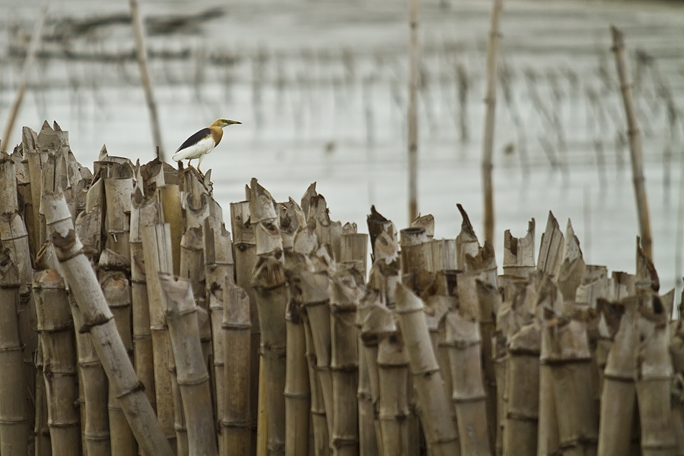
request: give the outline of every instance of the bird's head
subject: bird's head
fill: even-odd
[[[230,125],[237,124],[241,124],[241,122],[237,121],[229,120],[224,118],[220,118],[216,120],[215,120],[211,126],[214,127],[218,127],[223,128]]]

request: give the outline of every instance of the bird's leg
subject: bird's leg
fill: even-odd
[[[205,155],[202,155],[199,159],[197,169],[200,173],[201,172],[200,167],[202,161]]]
[[[188,162],[188,167],[191,167],[191,160],[193,159],[189,159]]]

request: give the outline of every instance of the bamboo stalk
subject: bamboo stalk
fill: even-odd
[[[631,81],[625,55],[625,46],[622,31],[611,25],[611,32],[613,44],[612,50],[615,54],[616,68],[618,74],[627,123],[627,134],[629,139],[633,181],[639,224],[640,234],[644,251],[648,258],[653,259],[652,240],[649,211],[643,168],[642,148],[640,132],[633,98],[633,85]]]
[[[458,441],[456,431],[452,423],[447,400],[441,384],[442,380],[438,365],[429,339],[429,335],[423,312],[423,304],[420,299],[408,289],[405,285],[400,283],[396,288],[397,311],[399,315],[400,327],[405,340],[414,341],[407,346],[407,352],[417,398],[420,416],[429,450],[434,456],[455,454],[458,450]]]
[[[162,289],[165,294],[167,307],[165,312],[169,328],[169,337],[173,351],[177,372],[177,380],[181,395],[187,434],[189,454],[200,456],[218,456],[214,419],[211,411],[212,405],[210,381],[206,366],[203,360],[199,331],[199,309],[195,303],[190,279],[160,273],[159,278]]]
[[[160,123],[158,117],[156,103],[152,87],[151,77],[148,68],[148,61],[147,48],[145,42],[145,35],[142,18],[139,9],[138,0],[129,0],[129,5],[131,16],[135,41],[137,58],[148,111],[150,118],[150,123],[154,145],[158,151],[158,158],[163,162],[165,158],[164,151],[160,128]]]
[[[535,234],[535,220],[531,219],[528,223],[528,231],[524,238],[516,238],[511,235],[510,230],[504,231],[504,245],[503,268],[504,274],[525,278],[535,270],[535,263],[534,256],[535,250],[534,246]]]
[[[369,304],[375,301],[378,295],[375,291],[365,294],[357,308],[356,321],[358,340],[359,373],[357,394],[358,404],[359,448],[359,454],[362,456],[378,454],[381,447],[381,436],[378,431],[379,425],[375,418],[374,389],[376,399],[378,394],[378,386],[377,359],[371,361],[367,360],[367,353],[363,346],[363,324],[367,317],[370,310]],[[371,385],[374,381],[375,385]]]
[[[420,81],[420,73],[419,69],[420,63],[419,22],[419,16],[420,4],[419,0],[409,0],[409,95],[407,116],[408,134],[408,196],[409,202],[408,209],[409,223],[418,217],[419,214],[418,207],[418,92]]]
[[[285,454],[289,456],[309,456],[309,421],[311,405],[311,400],[306,353],[305,331],[301,306],[295,299],[291,299],[287,307],[285,316],[286,324],[286,345],[287,349],[286,358],[286,374],[284,395],[285,399]]]
[[[329,438],[326,414],[321,386],[316,369],[316,357],[311,325],[305,312],[304,315],[305,339],[309,373],[309,381],[311,392],[311,422],[313,434],[313,445],[310,445],[310,452],[315,456],[326,456],[330,454]]]
[[[481,342],[478,321],[471,317],[466,317],[457,311],[448,313],[446,323],[446,342],[450,347],[449,355],[451,364],[451,374],[453,386],[453,393],[452,398],[456,411],[461,454],[491,455],[486,410],[486,397],[482,377],[480,346]]]
[[[378,419],[381,429],[383,455],[390,456],[403,456],[408,454],[409,445],[408,438],[408,422],[407,418],[409,414],[408,399],[408,359],[404,342],[388,309],[385,314],[389,316],[389,322],[395,328],[395,332],[387,334],[380,339],[378,350],[377,361],[379,388]],[[383,331],[390,329],[386,327]]]
[[[335,259],[341,258],[341,242],[342,226],[340,221],[332,221],[330,217],[326,201],[323,195],[316,195],[310,198],[307,222],[315,222],[314,227],[319,246],[328,246],[332,255]]]
[[[460,204],[456,204],[462,218],[461,230],[456,238],[457,268],[459,270],[465,270],[465,259],[467,255],[475,256],[479,250],[479,243],[473,227],[465,210]]]
[[[43,4],[35,24],[27,50],[23,66],[19,85],[8,116],[0,143],[3,151],[12,150],[9,143],[14,124],[22,103],[27,83],[28,78],[36,56],[41,44],[44,25],[48,10],[49,0],[46,0]]]
[[[84,255],[78,253],[83,246],[74,234],[72,219],[63,196],[59,194],[47,193],[44,197],[44,207],[47,223],[52,233],[52,240],[65,279],[78,304],[83,316],[84,322],[83,330],[90,330],[91,338],[110,382],[114,384],[117,395],[138,443],[145,453],[171,455],[171,449],[144,394],[140,389],[139,383],[117,330],[112,315],[100,290],[94,273]]]
[[[537,269],[545,274],[553,277],[557,277],[560,269],[563,258],[564,237],[560,229],[557,221],[550,210],[545,231],[542,235],[537,265]]]
[[[224,350],[225,389],[224,396],[224,418],[221,423],[224,455],[233,454],[248,455],[250,451],[252,432],[250,426],[250,365],[250,308],[249,297],[244,289],[236,286],[230,278],[226,278],[223,290],[224,310],[222,323],[224,346],[231,349]]]
[[[284,399],[285,377],[286,337],[285,322],[283,318],[290,297],[288,284],[282,264],[272,256],[263,256],[258,259],[253,273],[252,286],[255,291],[261,329],[261,352],[264,364],[264,376],[267,387],[266,391],[268,426],[268,448],[271,455],[283,455],[285,448],[285,403]]]
[[[0,454],[15,455],[28,455],[29,420],[28,405],[25,399],[26,380],[17,312],[19,304],[19,291],[21,284],[21,276],[18,266],[11,257],[11,252],[0,243],[0,365],[12,375],[0,375]]]
[[[51,456],[52,453],[50,433],[48,425],[48,417],[46,387],[43,377],[43,358],[41,345],[39,345],[36,354],[36,359],[35,363],[36,367],[35,390],[35,425],[34,429],[35,439],[35,452],[36,456]]]
[[[130,247],[129,243],[130,235],[130,226],[131,196],[133,189],[133,174],[130,165],[126,164],[115,166],[115,177],[111,177],[104,179],[104,188],[107,212],[106,220],[107,240],[107,247],[118,254],[130,260]]]
[[[367,273],[366,261],[368,250],[368,235],[364,233],[356,233],[356,225],[352,228],[350,228],[345,232],[344,226],[341,238],[341,246],[340,263],[353,263],[365,280]]]
[[[493,243],[495,232],[494,201],[494,194],[492,172],[493,167],[492,160],[494,141],[494,134],[496,95],[497,62],[500,37],[499,23],[502,7],[502,0],[494,0],[490,16],[490,25],[487,46],[486,92],[485,99],[486,109],[485,113],[482,162],[481,162],[484,203],[484,239]]]

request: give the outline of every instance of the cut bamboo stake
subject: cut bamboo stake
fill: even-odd
[[[495,119],[497,66],[498,50],[500,38],[499,23],[502,7],[502,0],[493,0],[493,4],[490,17],[490,26],[487,44],[487,63],[485,103],[486,105],[482,160],[481,164],[484,202],[484,239],[493,243],[495,232],[494,203],[494,194],[492,173],[493,165],[492,160],[494,141],[494,129]]]
[[[456,431],[452,422],[447,399],[444,394],[441,375],[431,344],[427,327],[423,313],[423,302],[404,285],[399,283],[396,290],[397,311],[404,340],[411,341],[407,348],[407,352],[415,389],[416,389],[418,405],[421,415],[421,420],[429,450],[435,456],[456,454],[458,450],[458,441]]]
[[[460,270],[465,270],[465,259],[467,255],[475,256],[479,250],[479,243],[473,227],[465,210],[460,203],[456,205],[462,217],[462,221],[461,230],[456,239],[457,269]]]
[[[73,223],[66,202],[61,194],[48,193],[43,196],[46,220],[52,233],[52,240],[65,279],[77,302],[83,316],[84,324],[81,330],[90,330],[91,338],[110,382],[112,383],[136,438],[143,451],[149,454],[172,455],[171,449],[149,403],[144,395],[124,347],[94,273],[86,257],[79,253],[82,247],[73,230]]]
[[[356,321],[358,339],[357,343],[359,359],[359,375],[357,395],[358,399],[359,452],[359,456],[365,456],[378,454],[380,448],[377,441],[381,439],[381,434],[377,432],[377,425],[375,409],[373,389],[375,388],[376,398],[378,393],[378,385],[377,360],[371,361],[367,360],[367,354],[363,346],[362,326],[370,309],[368,303],[374,300],[368,301],[369,297],[377,296],[377,293],[372,292],[366,294],[357,308]],[[370,371],[372,364],[374,372]],[[370,384],[375,381],[374,387]]]
[[[222,456],[232,454],[249,455],[252,435],[250,424],[250,368],[250,307],[249,298],[245,290],[236,286],[230,278],[226,278],[223,288],[223,316],[222,325],[224,341],[224,363],[225,377],[224,408],[225,414],[221,424],[222,438],[224,442],[222,446],[223,452]]]
[[[630,77],[625,55],[624,37],[621,31],[612,25],[611,30],[613,45],[612,49],[615,54],[616,68],[618,74],[627,123],[627,132],[629,139],[633,180],[641,240],[647,258],[653,259],[652,240],[649,211],[643,168],[642,148],[640,132],[633,98],[633,87]]]
[[[537,269],[543,273],[557,278],[563,258],[564,237],[560,229],[557,221],[550,210],[545,231],[542,235],[537,265]]]
[[[271,455],[283,455],[285,448],[285,403],[284,399],[286,344],[286,333],[284,316],[290,297],[288,284],[282,264],[274,256],[264,256],[259,258],[255,267],[252,280],[252,286],[255,291],[261,329],[261,350],[264,368],[264,376],[266,384],[269,451]]]
[[[43,377],[43,362],[41,345],[39,345],[37,350],[35,363],[36,367],[36,375],[35,382],[36,388],[35,399],[35,426],[34,430],[35,438],[35,452],[36,456],[52,456],[51,442],[48,424],[48,416],[46,390],[45,383]]]
[[[164,159],[164,150],[157,111],[156,103],[153,92],[151,79],[148,67],[148,59],[147,48],[145,42],[145,35],[143,23],[139,8],[138,0],[129,0],[129,6],[131,15],[136,48],[136,53],[147,106],[150,118],[150,123],[154,145],[157,149],[158,153],[158,157],[163,163]]]
[[[420,81],[420,70],[419,16],[420,0],[409,0],[409,97],[407,118],[408,132],[408,196],[409,202],[408,209],[409,223],[417,218],[419,214],[418,208],[418,92]]]
[[[309,384],[309,376],[306,353],[305,329],[302,314],[301,304],[294,299],[290,299],[285,315],[286,325],[287,348],[286,357],[286,374],[284,395],[285,399],[285,428],[286,433],[285,452],[286,456],[309,456],[309,420],[311,409],[311,396]]]
[[[37,314],[37,325],[44,358],[43,368],[48,402],[48,425],[50,429],[51,444],[53,453],[58,455],[79,454],[81,441],[79,412],[75,408],[78,396],[78,389],[76,381],[76,349],[73,338],[73,325],[65,283],[61,276],[53,268],[35,272],[33,285]]]
[[[165,294],[166,309],[165,313],[169,328],[169,337],[173,351],[177,372],[177,380],[181,395],[187,434],[189,454],[200,456],[218,456],[214,419],[211,412],[212,404],[209,376],[202,355],[199,331],[200,310],[195,303],[190,279],[159,273],[160,286]]]
[[[522,238],[516,238],[511,235],[510,230],[504,231],[504,245],[503,270],[505,275],[509,275],[526,278],[535,270],[535,261],[534,256],[535,250],[534,246],[535,236],[535,220],[531,219],[528,223],[528,230],[526,236]]]
[[[373,319],[380,323],[384,320],[384,327],[374,328],[386,333],[393,326],[395,331],[387,334],[381,338],[378,349],[377,363],[379,386],[378,419],[380,423],[382,439],[382,454],[386,456],[402,456],[407,455],[409,445],[408,438],[408,418],[409,412],[408,399],[409,395],[408,386],[408,360],[405,345],[390,313],[387,309],[386,312],[381,312],[385,318]]]
[[[37,20],[35,24],[26,54],[23,66],[19,85],[8,116],[0,143],[1,150],[7,151],[12,149],[9,142],[14,124],[22,103],[30,71],[42,41],[42,35],[49,4],[49,0],[44,2]]]
[[[346,270],[338,265],[338,269],[332,277],[330,300],[331,330],[331,362],[333,397],[334,404],[333,411],[333,424],[331,436],[331,443],[334,455],[351,455],[358,454],[358,403],[357,399],[358,377],[358,337],[356,329],[356,310],[360,297],[360,291],[357,287],[350,270]]]
[[[305,336],[309,374],[309,381],[311,392],[311,422],[313,434],[313,442],[310,446],[310,452],[315,456],[326,456],[330,454],[329,438],[326,414],[320,382],[317,375],[316,368],[316,357],[311,326],[305,312],[304,314]]]
[[[449,355],[451,366],[451,375],[453,387],[452,399],[456,410],[461,454],[466,455],[491,455],[486,410],[485,392],[482,377],[480,346],[481,342],[479,324],[475,318],[463,316],[459,311],[448,313],[446,321],[446,342],[450,347]]]
[[[106,247],[130,260],[130,247],[129,243],[130,229],[131,196],[133,189],[133,171],[129,164],[121,164],[113,168],[113,175],[104,179],[105,201],[107,214],[106,219],[107,242]]]
[[[25,399],[25,390],[27,385],[19,331],[19,325],[17,312],[19,305],[19,291],[21,284],[21,277],[16,263],[12,260],[10,251],[0,244],[0,365],[12,374],[0,375],[0,454],[15,455],[28,455],[29,422],[28,405]]]

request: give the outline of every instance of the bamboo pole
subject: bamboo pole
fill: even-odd
[[[528,223],[528,230],[526,235],[521,238],[516,238],[511,235],[510,230],[504,231],[504,245],[503,268],[504,274],[525,278],[535,270],[535,261],[534,257],[535,249],[534,245],[535,237],[535,220],[531,219]]]
[[[465,210],[459,203],[457,207],[462,217],[461,230],[456,238],[456,243],[457,265],[456,269],[461,270],[465,270],[465,259],[467,255],[475,256],[479,250],[479,243],[473,227]]]
[[[285,403],[284,398],[285,378],[286,336],[285,322],[283,318],[290,296],[288,284],[282,264],[273,256],[268,255],[259,258],[255,267],[252,280],[252,286],[255,291],[261,329],[261,353],[263,358],[264,376],[266,384],[266,392],[268,427],[268,448],[271,455],[283,455],[285,448]]]
[[[389,315],[389,323],[394,326],[395,332],[387,334],[380,339],[377,357],[377,364],[379,388],[378,409],[378,419],[381,428],[382,444],[382,454],[386,456],[403,456],[408,454],[409,445],[408,422],[407,418],[409,414],[408,397],[408,359],[404,342],[388,309],[385,315]],[[384,331],[389,330],[387,323],[384,328],[374,328]]]
[[[649,211],[643,168],[642,148],[640,132],[633,98],[633,85],[630,78],[625,53],[624,37],[621,31],[612,25],[611,32],[613,44],[612,50],[615,54],[616,68],[618,74],[627,123],[627,134],[629,139],[633,181],[639,224],[640,234],[644,251],[648,258],[653,259],[652,240]]]
[[[416,392],[420,416],[429,450],[432,455],[454,455],[458,450],[458,441],[456,431],[453,426],[447,400],[441,384],[442,380],[438,365],[430,342],[429,335],[423,312],[423,302],[404,285],[399,283],[396,290],[396,304],[399,317],[401,331],[406,341],[413,341],[407,347],[407,351],[413,382]]]
[[[492,171],[493,167],[492,159],[494,143],[494,134],[496,95],[497,62],[500,37],[499,23],[502,7],[502,0],[493,0],[493,4],[490,17],[490,26],[487,44],[487,62],[485,103],[486,105],[482,163],[481,162],[484,203],[484,239],[493,243],[495,234],[494,195]]]
[[[332,372],[333,405],[333,425],[331,435],[331,443],[334,455],[353,455],[358,454],[358,403],[357,399],[358,379],[358,337],[356,329],[356,310],[360,297],[360,292],[349,269],[339,267],[332,277],[329,307],[330,307],[331,359],[330,367]]]
[[[50,433],[48,425],[47,397],[45,383],[43,377],[43,358],[41,345],[39,345],[36,354],[35,363],[36,367],[35,386],[35,425],[34,429],[35,441],[35,452],[36,456],[51,456],[52,454]]]
[[[557,221],[550,210],[549,213],[546,228],[541,238],[539,253],[537,264],[537,269],[543,273],[557,278],[563,258],[564,236],[560,229]]]
[[[163,163],[165,159],[163,143],[161,135],[156,103],[152,87],[152,83],[148,67],[148,58],[143,21],[140,13],[138,0],[129,0],[129,5],[136,48],[136,54],[137,58],[148,111],[150,118],[150,123],[154,145],[157,149],[158,153],[158,157]]]
[[[420,0],[409,0],[409,96],[407,117],[408,133],[408,196],[409,202],[408,209],[409,223],[417,218],[419,214],[418,207],[418,96],[420,72],[419,70],[420,62],[419,21]]]
[[[41,44],[44,25],[48,10],[49,0],[46,0],[43,4],[35,24],[27,50],[18,87],[4,128],[0,143],[1,150],[11,150],[10,141],[12,130],[23,100],[28,78],[36,56]]]
[[[17,311],[19,306],[21,278],[18,266],[11,257],[11,252],[0,243],[0,365],[12,374],[0,375],[0,454],[15,455],[28,455],[29,422],[28,405],[25,399],[26,377],[22,352]]]
[[[120,164],[112,170],[114,175],[104,179],[105,206],[107,210],[106,222],[107,240],[106,247],[130,260],[130,247],[129,243],[130,235],[130,226],[131,196],[133,189],[133,170],[129,164]]]
[[[305,339],[309,373],[309,381],[311,392],[311,417],[310,417],[313,434],[313,445],[310,445],[310,452],[315,456],[326,456],[330,454],[329,438],[326,414],[322,391],[316,368],[316,355],[311,326],[306,313],[304,313]]]
[[[292,298],[288,304],[285,316],[286,324],[286,374],[284,394],[285,398],[285,454],[289,456],[309,456],[309,421],[311,409],[311,398],[306,350],[305,330],[303,321],[301,303]]]
[[[90,335],[109,380],[113,383],[122,407],[137,440],[143,451],[149,454],[171,455],[171,449],[161,429],[150,405],[141,389],[139,383],[117,330],[112,315],[100,290],[94,273],[85,256],[77,253],[81,251],[82,245],[73,231],[73,223],[66,202],[61,194],[48,193],[43,196],[46,221],[52,233],[52,240],[64,277],[75,297],[84,319],[83,330],[90,330]]]
[[[448,314],[446,318],[446,342],[450,347],[449,355],[451,366],[451,374],[453,386],[453,393],[452,398],[456,411],[461,454],[468,455],[491,455],[486,410],[486,396],[482,378],[481,357],[480,350],[481,340],[478,321],[474,318],[465,316],[456,310]]]
[[[252,433],[250,425],[250,371],[250,306],[249,297],[246,291],[234,284],[230,278],[226,278],[223,290],[224,310],[222,324],[225,350],[224,351],[225,386],[224,399],[224,418],[221,423],[221,430],[223,442],[223,455],[235,454],[248,455],[250,451]]]
[[[211,411],[212,407],[211,390],[208,371],[202,357],[202,351],[199,332],[199,309],[195,303],[190,279],[159,273],[160,284],[164,293],[167,307],[165,312],[169,329],[169,337],[173,351],[177,372],[177,380],[181,395],[187,433],[189,454],[200,456],[218,456],[214,419]]]

